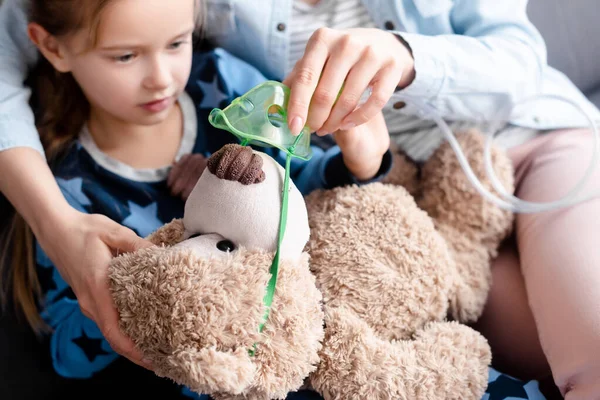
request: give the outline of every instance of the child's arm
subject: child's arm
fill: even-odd
[[[372,118],[364,124],[345,131],[339,130],[333,134],[336,142],[340,149],[345,167],[357,180],[362,181],[371,180],[379,176],[384,158],[385,153],[389,151],[390,141],[389,133],[382,113],[378,113],[374,118]],[[387,164],[383,166],[386,172],[389,170]]]
[[[360,185],[380,181],[388,174],[392,166],[392,155],[389,150],[380,158],[379,167],[372,178],[363,180],[359,179],[349,171],[347,167],[344,163],[343,155],[337,145],[325,151],[317,147],[313,146],[313,157],[308,161],[302,161],[297,159],[293,159],[291,165],[291,177],[300,192],[305,195],[317,189],[330,189],[336,187],[355,184]],[[286,156],[283,152],[276,150],[265,151],[274,157],[276,161],[285,167]]]
[[[392,156],[390,150],[384,149],[384,155],[378,154],[383,150],[375,148],[370,151],[362,151],[357,154],[351,150],[345,153],[356,154],[349,157],[344,155],[338,146],[331,147],[327,152],[316,146],[312,146],[313,156],[309,161],[292,160],[291,169],[291,177],[302,194],[309,194],[313,189],[330,188],[351,184],[363,184],[381,180],[385,177],[392,167]],[[194,154],[181,160],[175,164],[169,174],[168,184],[174,196],[179,196],[185,201],[195,186],[206,166],[206,160],[202,155]],[[362,134],[372,122],[370,121],[352,130],[355,132],[336,132],[338,143],[343,142],[351,148],[356,145],[356,149],[360,149],[360,140],[356,140],[359,135],[368,136]],[[261,148],[260,150],[266,152],[272,156],[284,167],[286,162],[286,155],[278,150]],[[376,117],[371,121],[377,121]]]

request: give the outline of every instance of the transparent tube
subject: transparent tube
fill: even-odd
[[[535,213],[559,209],[582,203],[600,195],[600,193],[594,193],[586,195],[580,195],[597,167],[599,154],[600,138],[597,125],[587,111],[569,99],[553,95],[535,96],[524,101],[530,101],[534,99],[549,98],[557,99],[570,104],[581,112],[587,120],[594,136],[594,145],[592,159],[583,177],[568,194],[558,200],[547,202],[531,202],[520,199],[507,191],[500,181],[495,173],[491,159],[491,150],[494,139],[500,129],[492,129],[492,134],[487,137],[484,150],[485,166],[487,176],[495,190],[500,194],[501,198],[487,190],[479,180],[470,166],[456,138],[448,125],[435,109],[419,99],[404,95],[398,91],[390,98],[396,101],[400,100],[412,104],[418,109],[421,116],[431,119],[438,125],[454,152],[469,181],[484,198],[501,208],[516,213]],[[492,126],[497,126],[508,121],[513,106],[509,103],[497,113],[500,116],[492,119]]]

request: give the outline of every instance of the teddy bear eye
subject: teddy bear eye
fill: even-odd
[[[235,245],[229,240],[222,240],[217,243],[217,249],[223,252],[231,252],[235,250]]]

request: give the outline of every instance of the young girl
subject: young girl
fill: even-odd
[[[142,238],[167,222],[183,215],[183,197],[173,196],[167,180],[172,162],[194,155],[208,156],[234,138],[229,133],[211,128],[207,116],[213,107],[222,107],[265,79],[248,65],[221,51],[192,55],[192,40],[200,4],[194,0],[89,0],[85,2],[58,0],[32,0],[29,18],[29,36],[43,56],[36,76],[39,81],[37,104],[40,136],[57,182],[68,203],[78,211],[113,220],[131,229]],[[117,357],[95,322],[85,315],[70,286],[39,245],[31,245],[32,235],[17,214],[14,225],[11,274],[17,302],[35,330],[49,329],[53,365],[57,373],[67,378],[88,378],[114,361]],[[389,137],[384,125],[378,129],[345,131],[341,146],[324,152],[315,147],[310,162],[294,162],[292,176],[301,192],[352,182],[361,183],[381,178],[390,167]],[[196,181],[201,171],[188,169],[181,173]],[[284,156],[271,149],[270,154],[283,162]],[[37,313],[37,304],[42,306],[41,318]]]

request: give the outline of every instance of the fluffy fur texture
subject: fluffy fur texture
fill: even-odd
[[[186,238],[185,217],[165,225],[148,237],[157,246],[122,255],[114,259],[110,267],[110,280],[113,297],[120,314],[120,326],[152,363],[157,375],[167,377],[199,393],[207,393],[218,399],[284,399],[288,392],[298,390],[319,362],[318,354],[324,334],[322,299],[308,265],[309,254],[284,252],[280,261],[277,284],[268,319],[263,330],[258,332],[266,311],[264,300],[274,253],[256,246],[251,248],[222,235],[231,232],[224,228],[221,232],[203,231],[201,223],[190,232],[199,234]],[[204,212],[218,213],[238,205],[230,203],[235,196],[227,196],[235,191],[244,199],[262,199],[258,195],[246,197],[244,191],[273,190],[269,185],[280,185],[279,179],[270,175],[281,174],[281,169],[261,167],[263,158],[256,156],[247,148],[229,146],[208,162],[218,168],[204,170],[215,179],[200,179],[189,199],[204,199],[200,194],[207,190],[215,191],[220,203],[204,208]],[[304,201],[295,187],[291,191],[290,211],[305,218],[289,227],[290,234],[306,231],[305,242],[308,238],[308,225]],[[264,177],[264,171],[270,172],[268,179],[231,180],[233,166],[244,160],[240,171],[250,171],[253,177]],[[272,230],[264,218],[258,225],[253,215],[249,215],[247,223]],[[233,245],[233,250],[226,252],[218,249],[224,240]],[[265,234],[260,230],[250,230],[248,236]],[[238,230],[245,220],[231,221]],[[203,212],[202,204],[198,204],[193,212]],[[277,163],[269,158],[265,158],[266,162]]]
[[[318,344],[322,338],[322,312],[319,306],[321,297],[315,286],[314,276],[308,271],[308,255],[304,255],[300,263],[291,264],[284,261],[280,267],[276,294],[265,329],[259,335],[258,328],[265,311],[263,301],[273,254],[239,249],[233,256],[215,261],[196,258],[190,251],[160,246],[139,251],[120,258],[120,262],[113,265],[111,276],[114,296],[121,319],[121,327],[126,334],[134,339],[140,350],[152,361],[156,375],[168,377],[200,393],[225,394],[245,394],[251,398],[284,398],[289,391],[298,389],[317,363]],[[256,353],[252,358],[248,352],[257,342]],[[167,224],[162,230],[172,230]]]
[[[480,399],[486,389],[491,353],[485,338],[460,322],[474,321],[481,313],[490,285],[490,259],[512,228],[512,215],[483,200],[467,180],[449,145],[444,144],[423,167],[421,180],[416,179],[417,169],[398,154],[393,179],[412,183],[411,190],[417,196],[416,200],[403,187],[379,184],[314,192],[307,199],[311,236],[307,249],[311,255],[311,267],[323,296],[326,313],[326,329],[320,365],[310,380],[313,387],[327,399]],[[482,138],[476,131],[459,135],[460,143],[480,179],[484,179]],[[494,163],[506,187],[512,189],[512,166],[505,153],[495,149]],[[448,314],[458,321],[447,322]]]
[[[393,161],[392,168],[389,174],[383,179],[382,183],[390,184],[404,187],[412,196],[417,196],[420,189],[420,183],[419,179],[420,171],[419,167],[409,159],[407,155],[392,141],[390,148],[393,154]]]
[[[307,376],[309,384],[327,399],[479,399],[484,393],[491,353],[485,338],[462,323],[475,320],[481,313],[490,285],[490,262],[501,242],[512,230],[512,215],[483,200],[467,180],[448,144],[442,146],[420,170],[398,152],[393,172],[386,182],[314,192],[306,198],[311,235],[306,251],[298,261],[281,263],[273,308],[262,335],[256,331],[264,311],[263,299],[273,253],[241,247],[225,257],[203,257],[178,243],[186,243],[184,225],[180,219],[167,224],[149,237],[159,246],[118,257],[111,267],[111,283],[124,332],[133,338],[145,355],[153,361],[157,374],[171,378],[199,392],[212,394],[215,398],[283,399],[289,391],[298,389]],[[479,178],[489,187],[483,174],[482,137],[476,132],[467,132],[458,138]],[[505,153],[494,149],[494,163],[501,179],[510,190],[513,184],[511,164]],[[257,351],[253,358],[247,354],[255,342]]]

